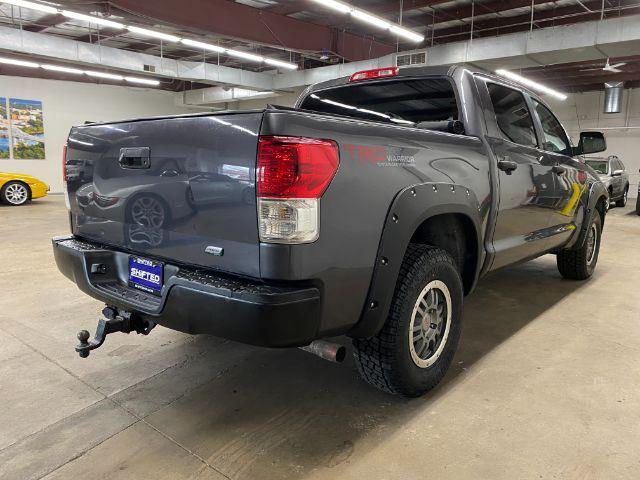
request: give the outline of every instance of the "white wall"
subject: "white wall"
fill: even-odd
[[[630,197],[636,198],[640,176],[640,89],[627,89],[624,93],[621,114],[603,114],[604,92],[589,92],[570,95],[566,101],[549,101],[550,105],[572,137],[576,144],[580,130],[593,130],[604,129],[608,147],[607,151],[597,156],[616,155],[623,161],[630,175]],[[631,126],[637,128],[623,128]]]
[[[174,93],[153,89],[104,85],[8,76],[0,76],[0,96],[36,100],[42,101],[45,136],[45,160],[16,160],[0,159],[0,171],[31,174],[50,184],[52,192],[62,192],[62,149],[71,126],[90,121],[116,120],[138,117],[193,112],[176,106],[174,100]]]

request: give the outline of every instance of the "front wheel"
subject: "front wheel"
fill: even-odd
[[[636,202],[636,212],[639,217],[640,215],[640,191],[639,189],[638,196]]]
[[[576,280],[583,280],[588,279],[592,275],[597,263],[601,241],[602,221],[599,213],[596,211],[591,223],[585,240],[580,248],[573,250],[562,250],[557,253],[557,266],[559,271],[564,278]]]
[[[10,181],[4,185],[0,193],[0,197],[2,201],[10,205],[15,206],[23,205],[29,201],[31,194],[29,187],[23,183],[18,181]]]
[[[433,247],[415,244],[410,244],[402,264],[388,316],[382,330],[375,337],[354,339],[354,357],[360,373],[365,381],[386,392],[411,397],[420,396],[435,387],[443,378],[452,361],[459,340],[463,306],[463,286],[455,261],[446,251]]]

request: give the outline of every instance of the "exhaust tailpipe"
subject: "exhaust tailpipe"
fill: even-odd
[[[343,362],[346,356],[346,348],[342,345],[322,340],[316,340],[306,346],[298,348],[331,362],[339,363]]]

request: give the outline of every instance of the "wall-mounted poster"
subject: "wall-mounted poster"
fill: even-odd
[[[10,128],[9,119],[7,115],[6,97],[0,97],[0,158],[4,158],[6,159],[10,158],[10,145],[11,141],[9,132]]]
[[[42,101],[11,98],[9,101],[9,108],[13,154],[14,159],[45,159]]]

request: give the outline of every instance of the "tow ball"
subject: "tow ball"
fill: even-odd
[[[93,339],[89,342],[90,334],[87,330],[82,330],[78,332],[77,337],[80,343],[74,348],[81,358],[85,358],[89,356],[91,350],[98,348],[103,344],[107,335],[116,332],[128,333],[135,331],[139,334],[147,335],[157,325],[153,322],[141,319],[130,312],[119,310],[113,307],[106,306],[101,312],[107,319],[99,319],[95,335]]]

